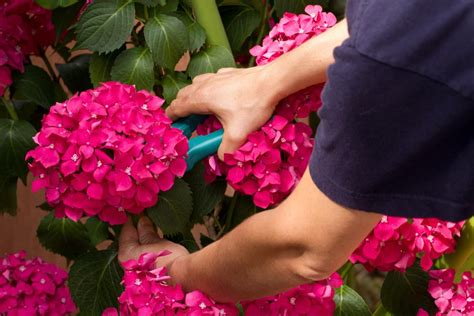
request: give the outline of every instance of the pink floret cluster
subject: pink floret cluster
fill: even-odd
[[[12,71],[24,71],[24,63],[28,55],[37,54],[40,48],[46,47],[53,43],[55,35],[54,25],[52,24],[51,11],[45,9],[35,4],[33,0],[0,0],[0,97],[4,94],[6,89],[12,82]]]
[[[114,308],[106,309],[101,316],[114,316],[119,314],[122,316],[137,316],[166,315],[190,316],[209,315],[219,316],[223,315],[230,316],[238,316],[239,312],[235,305],[229,304],[221,304],[217,303],[200,291],[193,291],[185,294],[179,285],[173,286],[166,283],[170,278],[165,267],[161,267],[157,268],[155,264],[157,258],[170,253],[166,251],[156,254],[148,253],[141,255],[139,259],[127,261],[123,265],[125,272],[123,279],[124,291],[119,298],[120,307],[119,312]]]
[[[0,259],[0,314],[8,316],[22,316],[41,315],[56,316],[72,314],[76,309],[75,305],[72,300],[66,282],[68,277],[67,272],[52,264],[46,263],[41,258],[26,259],[26,253],[22,250],[21,252],[10,254]]]
[[[336,272],[330,278],[310,284],[302,285],[283,293],[277,295],[256,300],[242,303],[245,316],[272,316],[288,315],[330,316],[334,314],[336,306],[334,299],[335,289],[340,287],[344,283]]]
[[[432,279],[428,284],[428,291],[435,301],[438,311],[435,315],[438,316],[474,316],[474,279],[472,276],[472,272],[463,272],[460,283],[454,283],[455,272],[453,269],[432,270],[428,273]],[[427,312],[421,309],[416,316],[430,316]]]
[[[244,144],[232,154],[226,154],[223,162],[219,161],[216,155],[211,157],[206,161],[206,171],[205,176],[207,181],[211,181],[217,176],[225,176],[229,184],[236,190],[253,197],[253,202],[259,207],[265,208],[281,201],[288,195],[298,182],[305,170],[312,151],[314,141],[311,137],[312,131],[308,125],[300,122],[292,122],[281,116],[276,115],[259,130],[250,134]],[[203,125],[216,126],[216,118],[210,118]]]
[[[454,251],[456,243],[456,237],[459,237],[463,222],[456,223],[443,221],[434,218],[416,219],[411,220],[404,218],[384,216],[381,221],[354,252],[350,259],[354,263],[360,262],[369,270],[377,269],[383,271],[405,271],[408,267],[412,266],[418,256],[421,256],[420,266],[425,270],[429,270],[433,266],[433,261],[443,255]]]
[[[274,113],[274,117],[259,130],[249,135],[245,144],[232,154],[225,155],[223,163],[215,155],[205,161],[206,171],[205,175],[207,181],[212,181],[218,176],[225,176],[229,184],[236,190],[253,197],[254,204],[262,208],[266,208],[282,201],[294,188],[301,178],[308,164],[314,142],[312,129],[306,124],[296,120],[306,118],[321,107],[321,101],[320,96],[323,85],[316,85],[304,89],[284,99],[278,104]],[[322,33],[336,23],[336,17],[331,13],[322,12],[321,6],[308,5],[305,10],[307,14],[296,15],[287,12],[278,23],[274,25],[270,33],[265,39],[262,46],[257,46],[251,49],[251,54],[256,57],[257,65],[263,65],[294,49],[309,39]],[[222,127],[216,118],[210,117],[197,130],[198,135],[205,135]]]
[[[322,11],[322,7],[318,5],[308,5],[305,9],[306,14],[296,14],[286,12],[277,24],[275,24],[269,34],[265,37],[261,46],[257,45],[250,50],[251,54],[256,57],[256,61],[258,65],[262,65],[266,64],[297,47],[309,39],[322,33],[337,23],[337,19],[333,13]]]
[[[180,130],[171,127],[171,122],[161,107],[164,101],[144,90],[137,91],[134,86],[113,82],[108,82],[95,89],[82,92],[63,103],[58,103],[51,107],[49,114],[43,118],[41,131],[33,138],[38,146],[27,154],[30,170],[35,177],[32,186],[33,192],[44,188],[47,202],[54,208],[56,217],[68,217],[77,222],[83,215],[92,216],[97,215],[100,219],[113,225],[125,223],[127,217],[125,211],[138,215],[146,208],[156,205],[158,192],[169,190],[173,185],[175,177],[181,177],[186,170],[187,140]]]

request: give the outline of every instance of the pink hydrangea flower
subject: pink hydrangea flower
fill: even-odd
[[[67,272],[52,264],[46,263],[41,258],[26,259],[26,253],[22,251],[20,252],[8,255],[0,259],[0,314],[8,316],[33,315],[49,315],[53,316],[68,315],[75,312],[76,308],[71,298],[69,290],[66,285],[67,277]]]
[[[268,63],[298,46],[309,39],[322,33],[337,23],[336,17],[330,12],[327,13],[322,11],[322,7],[318,5],[308,5],[305,9],[306,14],[301,14],[297,15],[292,13],[285,13],[278,23],[274,25],[269,34],[264,39],[262,45],[257,45],[250,50],[251,54],[256,57],[256,61],[258,65],[263,65]]]
[[[442,270],[433,270],[429,272],[431,279],[428,285],[428,291],[433,298],[438,309],[436,316],[474,316],[474,279],[472,276],[472,272],[464,272],[459,283],[454,283],[455,270],[451,269],[444,269]],[[421,308],[417,315],[418,316],[424,316],[429,314]]]
[[[336,307],[334,300],[335,288],[339,288],[342,284],[342,280],[338,274],[334,273],[331,277],[326,280],[320,281],[310,284],[300,286],[280,294],[252,301],[242,302],[244,310],[246,316],[270,316],[291,315],[328,316],[333,315]]]
[[[26,60],[26,56],[38,53],[40,48],[46,47],[53,43],[55,34],[51,16],[51,11],[45,9],[35,4],[33,0],[0,0],[0,97],[4,94],[6,88],[12,83],[11,72],[15,70],[22,72],[24,68],[23,64]]]
[[[141,255],[139,259],[127,261],[123,265],[125,271],[123,279],[124,291],[119,298],[121,316],[128,316],[175,315],[187,315],[191,316],[208,315],[238,315],[238,310],[234,305],[228,304],[219,304],[201,292],[197,291],[190,292],[185,294],[179,285],[175,286],[171,286],[167,282],[170,278],[165,267],[156,268],[155,263],[156,259],[161,256],[168,255],[170,252],[164,251],[157,254],[152,254],[148,253]],[[111,316],[118,315],[117,310],[110,308],[103,311],[103,316]]]
[[[255,204],[260,207],[264,208],[282,201],[292,190],[297,184],[305,170],[311,154],[314,141],[311,137],[312,131],[310,127],[304,123],[290,121],[282,116],[276,115],[258,131],[251,133],[244,144],[233,154],[226,154],[223,162],[219,161],[216,155],[207,159],[205,176],[207,181],[213,181],[215,177],[225,175],[229,184],[236,190],[252,196]],[[199,128],[198,133],[207,132],[218,126],[216,118],[211,117]]]
[[[32,184],[33,191],[44,189],[47,202],[55,208],[55,215],[59,217],[65,216],[77,221],[84,215],[91,216],[97,215],[100,219],[113,225],[122,224],[127,220],[126,212],[137,214],[157,203],[158,192],[170,190],[176,176],[181,177],[186,170],[187,140],[180,130],[171,127],[171,122],[161,107],[164,101],[144,90],[138,91],[132,86],[114,82],[108,82],[95,89],[86,91],[74,96],[63,103],[58,103],[51,107],[50,113],[43,118],[41,131],[33,138],[38,146],[27,154],[27,159],[31,159],[29,167],[35,178]]]
[[[255,204],[260,207],[266,208],[282,201],[294,188],[301,178],[307,166],[313,146],[312,130],[305,124],[296,120],[308,117],[310,113],[318,110],[322,104],[320,97],[322,85],[316,85],[304,89],[282,100],[276,108],[273,119],[268,122],[259,130],[249,135],[246,143],[234,153],[225,156],[223,163],[215,156],[209,157],[205,162],[206,170],[205,175],[207,182],[212,181],[218,176],[225,176],[228,182],[235,190],[252,196]],[[250,50],[251,54],[256,57],[257,65],[263,65],[294,49],[309,39],[320,34],[335,24],[337,20],[332,13],[325,13],[320,6],[310,6],[306,7],[306,14],[297,15],[286,12],[279,22],[275,24],[269,34],[264,40],[262,46],[256,46]],[[206,135],[222,127],[217,118],[211,117],[198,127],[197,131],[198,135]]]
[[[351,257],[352,263],[361,262],[368,270],[377,269],[383,271],[389,271],[393,270],[404,271],[413,264],[419,255],[421,258],[421,265],[424,270],[429,270],[432,266],[434,260],[440,257],[444,254],[454,251],[456,243],[455,237],[459,237],[462,226],[464,222],[455,223],[442,221],[434,218],[418,219],[409,220],[404,218],[384,216],[381,221],[354,252]]]

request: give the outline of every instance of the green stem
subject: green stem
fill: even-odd
[[[45,64],[51,77],[55,82],[59,82],[59,78],[56,75],[52,66],[49,60],[45,54],[45,51],[41,50],[40,52],[40,56],[43,61]]]
[[[3,103],[5,106],[10,116],[13,120],[18,121],[19,119],[18,115],[12,102],[9,100],[5,98],[2,98]]]
[[[231,53],[231,49],[227,35],[219,13],[217,5],[215,0],[192,0],[192,6],[198,23],[203,27],[206,32],[207,37],[207,41],[209,45],[218,45],[227,48]]]
[[[445,255],[444,261],[448,267],[456,270],[458,276],[463,273],[462,268],[466,262],[474,253],[474,217],[472,217],[466,221],[461,232],[461,237],[458,239],[455,252],[451,254]]]
[[[144,6],[144,16],[146,21],[148,21],[149,17],[148,7],[145,5]]]
[[[235,192],[231,200],[229,208],[227,212],[226,218],[226,222],[224,228],[226,232],[230,231],[232,223],[232,220],[235,209],[237,202],[238,199],[241,193]]]
[[[266,30],[267,23],[268,17],[272,15],[274,10],[273,7],[269,13],[269,7],[268,0],[265,5],[264,11],[262,19],[259,33],[256,42],[258,46],[262,40]],[[257,59],[253,55],[250,59],[248,67],[253,67],[255,64],[255,60]]]
[[[387,316],[392,315],[391,313],[386,310],[381,302],[377,305],[376,309],[372,315],[373,316]]]

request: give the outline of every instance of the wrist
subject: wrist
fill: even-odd
[[[189,279],[187,276],[188,267],[187,269],[187,263],[186,263],[190,256],[189,254],[187,255],[182,255],[175,258],[166,266],[168,274],[171,278],[169,281],[170,284],[174,286],[178,284],[182,287],[185,292],[190,291],[190,286],[188,285]]]
[[[285,66],[275,62],[273,62],[263,66],[258,66],[259,71],[256,88],[258,87],[260,97],[266,99],[268,105],[272,107],[272,111],[280,101],[292,93],[287,91],[289,91],[290,86],[285,78]]]

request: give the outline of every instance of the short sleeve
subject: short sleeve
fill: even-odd
[[[368,56],[355,49],[354,42],[350,39],[335,51],[335,63],[329,69],[327,82],[323,94],[323,106],[319,113],[321,121],[316,134],[315,146],[310,162],[310,173],[317,187],[335,202],[350,208],[404,217],[435,217],[445,220],[456,221],[466,219],[474,214],[474,103],[472,99],[449,85],[412,70],[395,66]]]

